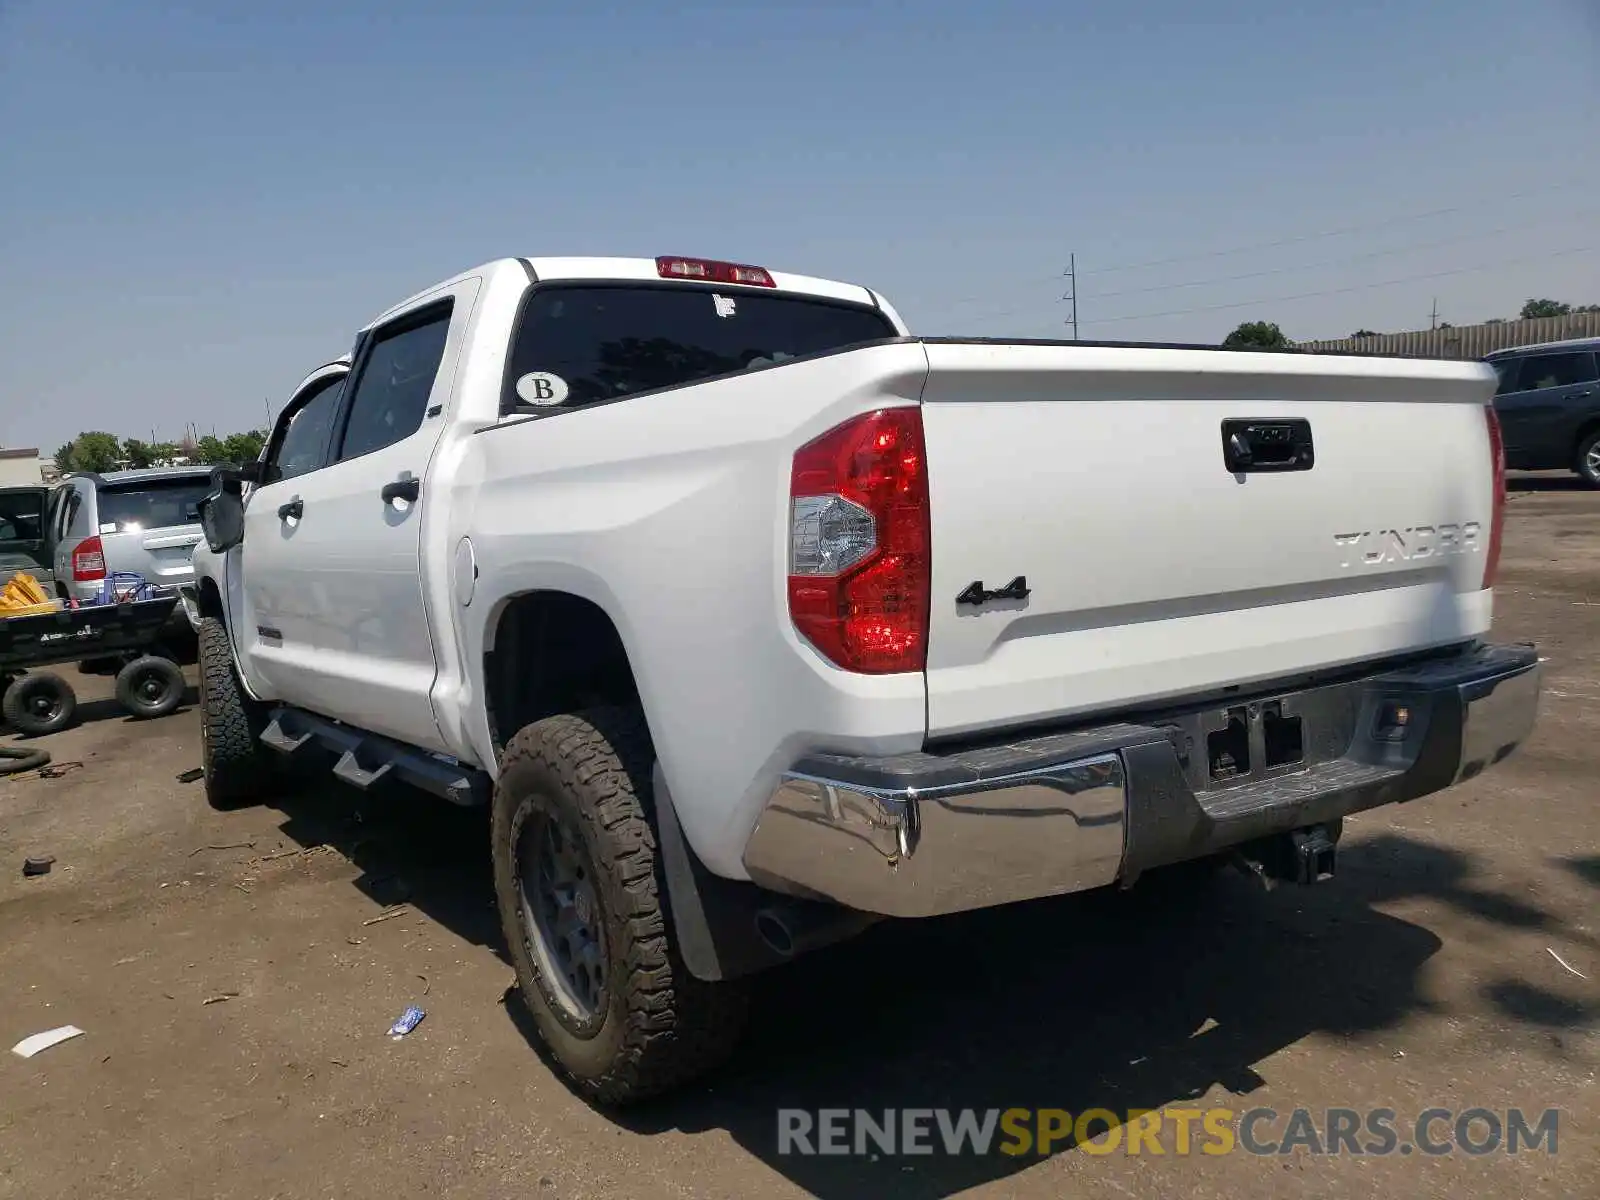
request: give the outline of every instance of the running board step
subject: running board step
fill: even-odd
[[[285,730],[276,712],[260,735],[260,740],[267,746],[281,754],[293,757],[310,745],[313,739],[311,732],[303,732],[292,734]]]
[[[488,775],[474,768],[295,708],[275,708],[259,739],[266,747],[295,759],[314,746],[338,756],[331,770],[336,778],[362,791],[375,790],[390,781],[398,781],[431,793],[465,808],[486,805],[492,788]]]
[[[382,782],[390,774],[394,764],[390,761],[381,762],[375,769],[369,770],[363,767],[358,760],[354,750],[346,750],[339,758],[333,769],[333,774],[342,781],[361,790],[367,790]]]

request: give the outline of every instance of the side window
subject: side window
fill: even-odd
[[[1496,394],[1498,396],[1513,393],[1519,390],[1519,375],[1523,360],[1519,358],[1503,358],[1495,360],[1492,365],[1496,371],[1498,379]]]
[[[309,398],[303,401],[268,452],[262,475],[263,485],[298,477],[325,465],[336,414],[347,376],[341,375],[316,385]]]
[[[1519,390],[1524,391],[1566,386],[1595,381],[1595,357],[1588,353],[1557,353],[1536,355],[1525,359],[1519,379]]]
[[[70,494],[70,487],[58,485],[51,493],[48,504],[45,525],[45,536],[48,542],[52,544],[58,540],[61,535],[61,522],[66,502]]]
[[[447,303],[401,320],[374,333],[349,403],[342,442],[337,456],[340,462],[374,452],[412,435],[421,425],[444,352],[453,305]]]
[[[69,484],[59,508],[59,516],[55,535],[57,540],[65,538],[70,530],[82,503],[82,494],[76,487]]]

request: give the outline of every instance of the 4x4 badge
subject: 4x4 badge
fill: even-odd
[[[957,605],[980,606],[992,600],[1026,600],[1031,593],[1024,576],[1019,575],[1002,588],[994,590],[986,590],[981,580],[974,581],[956,597]]]

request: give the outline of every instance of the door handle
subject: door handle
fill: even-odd
[[[302,517],[304,505],[301,498],[297,497],[277,507],[277,514],[280,520],[285,521],[292,519],[298,520]]]
[[[420,493],[420,480],[414,477],[407,477],[386,484],[381,491],[382,500],[387,504],[392,504],[399,499],[412,503],[416,502]]]

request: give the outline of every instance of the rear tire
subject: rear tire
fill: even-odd
[[[207,801],[215,808],[228,809],[259,801],[268,791],[277,773],[269,751],[260,743],[259,736],[267,721],[266,708],[246,695],[234,669],[227,628],[219,618],[204,617],[199,629],[202,756]]]
[[[1600,489],[1600,430],[1596,430],[1585,435],[1578,448],[1573,469],[1589,487]]]
[[[516,733],[506,748],[492,803],[492,851],[498,907],[521,995],[555,1064],[581,1096],[600,1104],[622,1106],[665,1093],[717,1067],[730,1056],[744,1029],[749,989],[740,983],[707,983],[691,976],[676,947],[650,814],[653,755],[647,731],[638,713],[618,708],[597,708],[538,721]]]
[[[70,685],[59,675],[49,672],[28,673],[14,680],[5,691],[3,702],[3,716],[12,729],[25,736],[38,737],[58,732],[70,725],[76,713],[76,696]]]
[[[187,685],[180,667],[169,659],[152,655],[145,655],[124,666],[116,675],[116,695],[119,702],[130,714],[139,719],[152,719],[170,714],[181,704]]]

